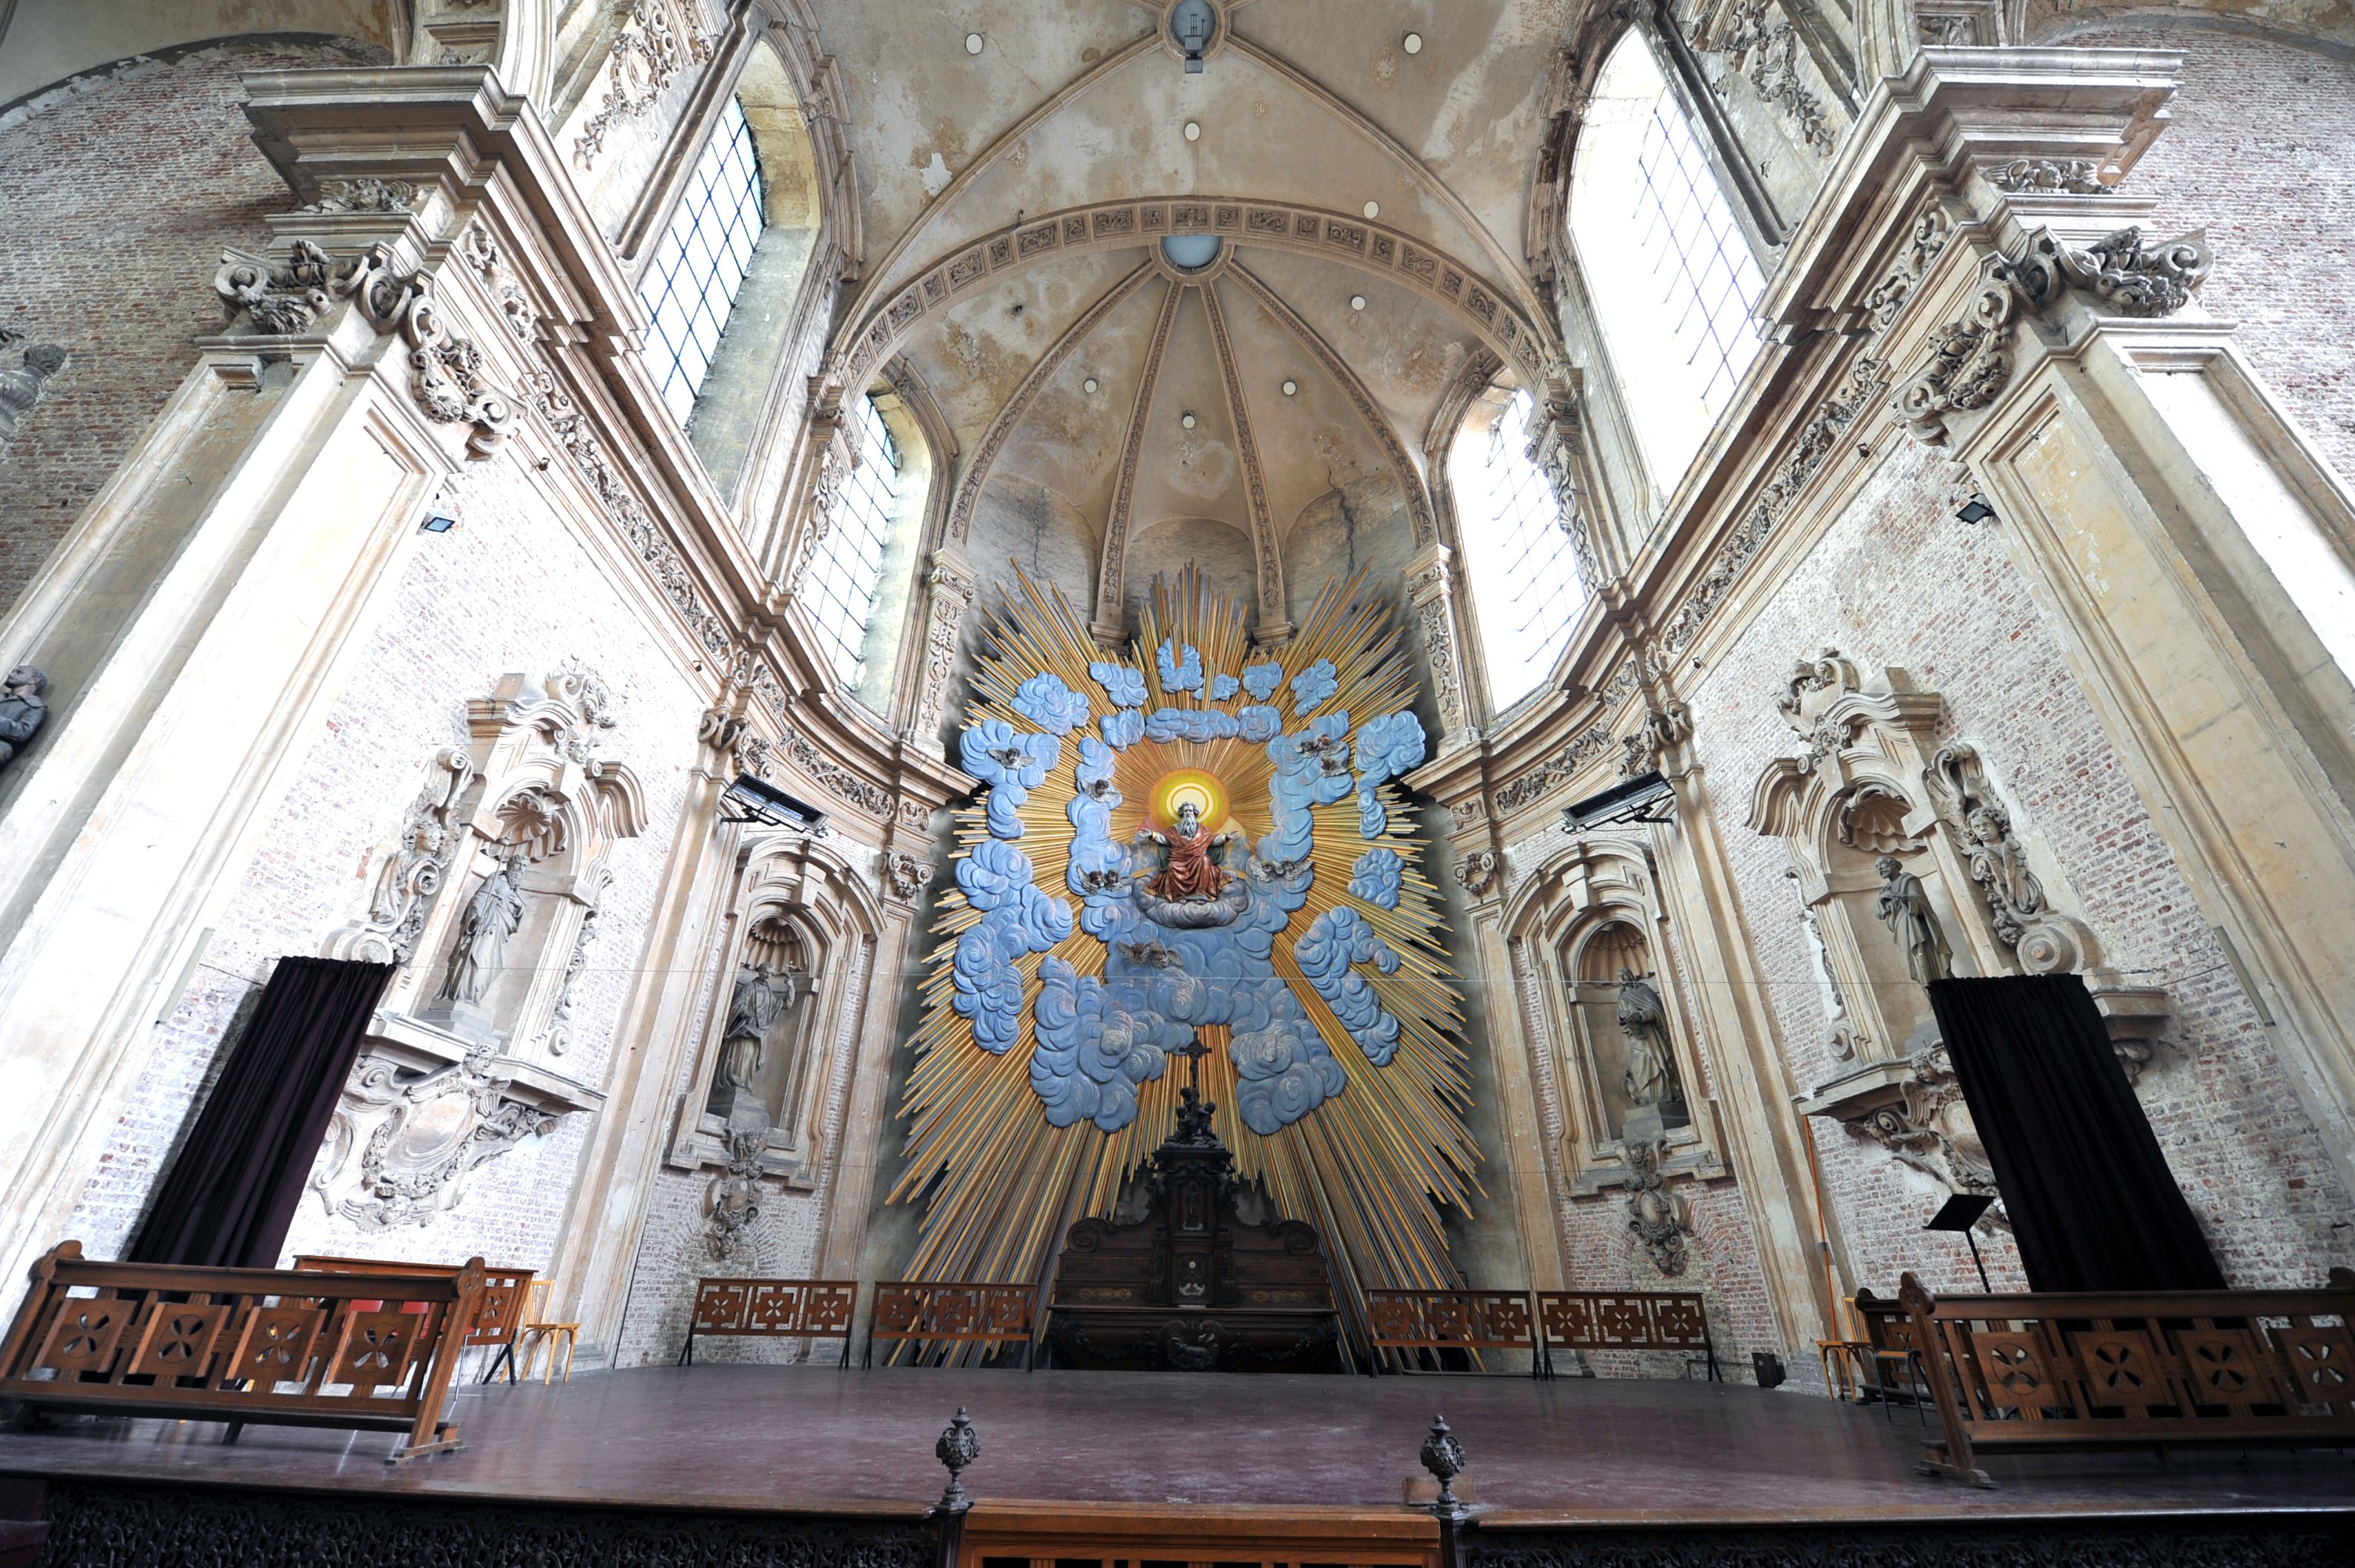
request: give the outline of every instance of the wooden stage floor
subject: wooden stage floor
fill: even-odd
[[[383,1463],[393,1436],[253,1425],[229,1446],[218,1424],[63,1418],[48,1431],[0,1434],[0,1476],[633,1508],[911,1518],[939,1494],[946,1475],[932,1454],[938,1433],[960,1403],[969,1409],[983,1451],[964,1480],[976,1499],[1291,1508],[1398,1508],[1431,1415],[1442,1411],[1466,1447],[1483,1528],[1924,1522],[2318,1513],[2355,1519],[2355,1464],[2342,1452],[2074,1456],[1988,1460],[2001,1490],[1976,1491],[1913,1473],[1925,1429],[1908,1408],[1884,1413],[1796,1392],[1709,1382],[1439,1376],[1369,1378],[890,1369],[873,1371],[711,1364],[580,1375],[569,1385],[468,1386],[459,1398],[465,1451],[397,1467]]]

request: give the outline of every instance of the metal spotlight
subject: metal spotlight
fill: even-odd
[[[1203,71],[1203,57],[1216,29],[1218,16],[1209,0],[1182,0],[1170,12],[1170,32],[1185,55],[1185,73],[1195,74]]]
[[[752,773],[741,773],[721,797],[721,820],[737,824],[756,823],[766,827],[794,828],[811,837],[823,837],[829,832],[825,812],[779,789]]]
[[[1998,514],[1983,495],[1974,492],[1955,512],[1956,519],[1967,525],[1975,525],[1994,519]]]
[[[446,533],[455,528],[457,519],[449,514],[432,511],[426,516],[421,525],[421,531],[434,534]]]
[[[1655,812],[1655,807],[1673,805],[1673,789],[1656,769],[1563,807],[1563,831],[1576,836],[1597,827],[1636,823],[1667,823],[1673,820],[1672,809]]]

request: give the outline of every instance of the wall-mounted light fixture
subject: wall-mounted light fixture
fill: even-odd
[[[985,46],[985,39],[983,35],[977,32],[968,32],[964,37],[964,50],[970,56],[976,56],[983,52]]]
[[[1197,422],[1196,415],[1190,410],[1181,415],[1180,422],[1182,427],[1188,430],[1195,429]]]
[[[1199,141],[1201,133],[1201,128],[1198,121],[1187,121],[1183,126],[1183,136],[1188,143]]]
[[[1208,0],[1181,0],[1169,12],[1169,29],[1173,38],[1184,55],[1186,74],[1199,74],[1204,69],[1203,58],[1215,34],[1218,23],[1217,13]]]
[[[1659,772],[1652,770],[1562,808],[1563,830],[1574,836],[1601,826],[1642,823],[1667,823],[1673,820],[1674,791]]]
[[[1411,56],[1419,55],[1423,47],[1423,37],[1419,32],[1410,32],[1405,34],[1401,41],[1401,46],[1405,53]]]
[[[1974,525],[1995,519],[1997,516],[1995,509],[1983,495],[1974,492],[1955,513],[1956,519],[1967,525]]]
[[[1099,389],[1100,384],[1097,379],[1091,377],[1084,379],[1082,383],[1083,391],[1090,394],[1095,394]]]
[[[1364,205],[1363,215],[1369,219],[1373,219],[1379,218],[1380,208],[1378,201],[1369,201]]]
[[[1299,389],[1295,380],[1287,379],[1282,383],[1281,388],[1283,394],[1287,397],[1295,396]]]
[[[442,534],[452,530],[456,525],[457,520],[454,517],[443,512],[435,511],[427,513],[421,525],[421,531],[434,534]]]
[[[1350,297],[1349,305],[1352,310],[1361,312],[1367,308],[1367,301],[1364,295],[1359,294]]]

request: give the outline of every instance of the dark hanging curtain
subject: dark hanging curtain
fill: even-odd
[[[292,956],[281,958],[196,1125],[166,1175],[125,1261],[211,1266],[273,1268],[372,1013],[395,965]]]
[[[1993,1168],[2031,1288],[2041,1293],[2226,1289],[2226,1285],[2110,1043],[2103,1019],[2078,976],[2058,975],[1945,979],[1926,987],[1956,1075]]]

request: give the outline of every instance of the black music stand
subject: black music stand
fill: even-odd
[[[1965,1234],[1973,1260],[1980,1277],[1984,1293],[1993,1295],[1973,1233],[1974,1225],[1995,1201],[1993,1197],[1983,1194],[1956,1194],[1949,1199],[1923,1229],[1933,1232],[1958,1232]]]

